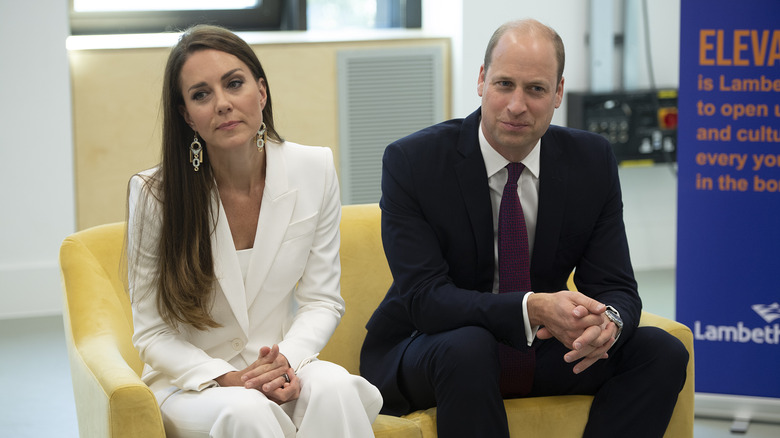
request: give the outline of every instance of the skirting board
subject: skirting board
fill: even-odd
[[[763,422],[780,423],[780,399],[774,398],[728,395],[722,394],[700,393],[695,393],[695,415],[698,417],[710,418],[735,419]]]

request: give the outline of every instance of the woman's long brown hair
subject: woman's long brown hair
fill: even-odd
[[[262,113],[269,137],[277,141],[282,141],[274,127],[270,87],[264,71],[255,53],[248,44],[229,30],[217,26],[199,25],[186,30],[170,53],[164,74],[162,100],[163,123],[161,164],[157,171],[147,182],[150,193],[157,197],[161,208],[161,227],[158,247],[160,259],[157,281],[157,306],[164,321],[174,328],[181,323],[203,330],[220,326],[210,315],[216,282],[210,237],[216,225],[217,212],[213,211],[217,194],[213,174],[208,156],[208,146],[205,142],[204,158],[199,171],[195,172],[189,161],[189,146],[195,134],[185,121],[179,110],[184,104],[180,80],[182,67],[191,54],[200,50],[213,49],[234,55],[248,66],[256,81],[262,78],[266,84],[267,100]]]

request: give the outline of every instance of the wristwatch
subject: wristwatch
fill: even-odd
[[[605,313],[606,317],[615,324],[617,328],[617,332],[615,336],[615,340],[619,339],[621,333],[624,325],[619,313],[613,306],[607,305]]]

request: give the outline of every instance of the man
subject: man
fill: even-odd
[[[381,198],[383,243],[395,282],[367,325],[368,332],[361,355],[361,374],[381,389],[385,401],[383,412],[396,415],[436,406],[438,435],[442,437],[508,437],[503,398],[565,394],[591,394],[595,396],[584,436],[663,436],[685,378],[688,353],[677,339],[657,328],[637,328],[642,308],[631,266],[622,215],[622,202],[616,162],[608,142],[596,134],[549,125],[563,97],[564,45],[555,31],[534,20],[522,20],[501,26],[491,38],[477,82],[483,105],[468,117],[435,125],[389,145],[384,154]],[[563,290],[574,268],[578,292]]]

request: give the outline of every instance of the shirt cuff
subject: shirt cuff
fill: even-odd
[[[522,305],[524,325],[525,332],[527,344],[530,348],[536,336],[539,326],[531,327],[529,317],[527,306],[527,302],[528,298],[534,292],[527,292],[523,298]]]

